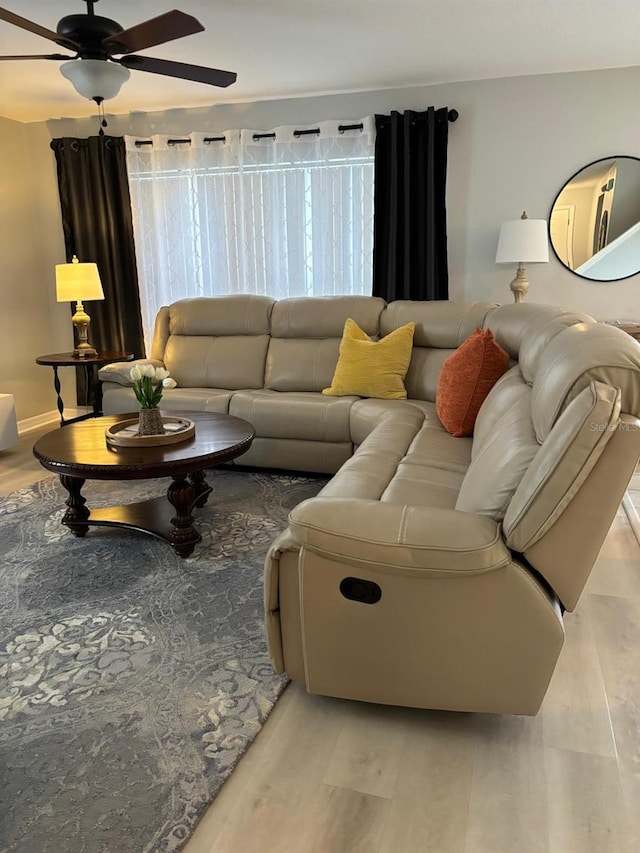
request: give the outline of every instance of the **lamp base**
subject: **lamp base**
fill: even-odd
[[[95,356],[98,354],[96,349],[88,344],[79,344],[73,351],[72,356],[80,358],[90,356]]]
[[[88,343],[88,328],[90,324],[90,317],[85,312],[81,301],[77,300],[76,311],[72,318],[72,323],[77,334],[77,344],[73,351],[73,356],[78,358],[97,355],[97,350]]]
[[[529,289],[529,282],[525,274],[524,268],[522,264],[519,264],[517,269],[516,276],[510,283],[510,288],[514,295],[514,300],[516,303],[520,303],[524,302],[525,296]]]

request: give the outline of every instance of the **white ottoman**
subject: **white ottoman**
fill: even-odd
[[[0,449],[4,449],[12,446],[18,443],[19,439],[16,418],[14,400],[13,395],[0,393]]]

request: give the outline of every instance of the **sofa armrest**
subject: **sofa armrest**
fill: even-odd
[[[150,364],[156,367],[164,367],[164,363],[159,359],[140,359],[124,362],[115,362],[107,365],[101,368],[98,373],[99,380],[103,382],[108,381],[125,386],[132,386],[132,381],[130,378],[130,371],[133,366],[137,366]]]
[[[289,515],[291,535],[301,546],[331,559],[355,565],[375,566],[376,570],[435,577],[463,576],[490,571],[510,563],[511,555],[502,538],[500,525],[490,518],[460,511],[428,507],[399,505],[372,500],[316,497],[302,502]]]

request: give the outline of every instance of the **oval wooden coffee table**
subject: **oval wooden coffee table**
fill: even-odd
[[[44,468],[60,475],[60,481],[69,494],[66,504],[68,508],[62,520],[75,536],[84,537],[90,526],[108,526],[123,527],[148,533],[170,544],[180,557],[188,557],[201,537],[193,525],[192,509],[204,506],[212,490],[205,478],[204,470],[235,459],[248,450],[256,433],[250,423],[237,417],[222,414],[195,412],[170,412],[171,415],[187,417],[195,423],[196,431],[193,437],[181,443],[146,448],[108,447],[105,440],[105,432],[108,427],[135,414],[121,414],[69,424],[48,433],[36,442],[32,452]],[[87,480],[124,480],[151,479],[172,477],[166,496],[127,505],[89,510],[80,491]]]

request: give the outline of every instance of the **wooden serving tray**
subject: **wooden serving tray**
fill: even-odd
[[[151,447],[184,442],[195,435],[195,423],[188,418],[163,416],[162,420],[166,431],[164,435],[137,435],[135,431],[139,423],[138,418],[131,418],[117,422],[106,430],[105,435],[107,445],[126,447]]]

